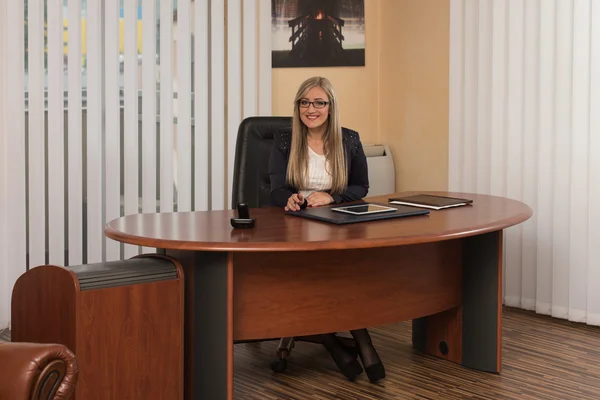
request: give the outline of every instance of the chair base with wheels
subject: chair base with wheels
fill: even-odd
[[[295,346],[295,342],[306,342],[318,344],[324,344],[323,335],[309,335],[311,336],[291,337],[285,337],[280,339],[276,352],[276,359],[271,362],[270,366],[273,372],[283,372],[287,367],[287,358],[290,357],[292,350]],[[338,338],[343,345],[355,355],[358,353],[356,342],[353,338],[346,337],[337,335]]]

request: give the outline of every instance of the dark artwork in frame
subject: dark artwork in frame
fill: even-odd
[[[307,67],[365,66],[365,33],[364,0],[271,0],[272,28],[272,68]]]

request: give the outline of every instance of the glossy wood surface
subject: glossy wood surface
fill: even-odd
[[[234,306],[234,340],[242,340],[298,336],[345,331],[382,325],[438,313],[460,305],[462,300],[462,244],[459,239],[432,243],[376,249],[305,252],[235,253],[234,258],[233,296]]]
[[[425,348],[426,353],[460,364],[462,361],[462,306],[459,306],[431,316],[426,319],[426,331],[427,329]],[[440,346],[440,343],[446,343],[446,348]]]
[[[63,344],[74,352],[77,347],[76,336],[76,324],[79,307],[79,281],[73,272],[62,267],[49,265],[34,268],[21,276],[16,282],[13,289],[11,306],[12,328],[12,341],[17,342],[54,343]]]
[[[77,399],[102,400],[116,396],[125,399],[143,398],[183,399],[183,297],[183,280],[172,280],[96,290],[80,292],[80,314],[77,340],[79,344],[76,353],[80,367],[80,383],[76,389]]]
[[[505,228],[527,220],[532,214],[531,208],[519,201],[493,196],[452,192],[429,192],[435,194],[469,198],[474,201],[473,205],[436,211],[432,209],[428,216],[420,216],[340,226],[287,215],[280,208],[251,209],[251,216],[256,218],[256,227],[252,229],[233,229],[230,224],[230,218],[235,216],[235,212],[230,210],[221,211],[138,214],[126,216],[109,222],[104,230],[108,237],[124,243],[167,249],[218,251],[295,251],[371,248],[431,242],[476,235]],[[365,201],[387,203],[388,197],[413,194],[407,192],[368,198]]]

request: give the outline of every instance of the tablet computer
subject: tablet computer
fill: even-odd
[[[332,207],[331,210],[333,211],[346,213],[356,215],[368,215],[378,213],[393,212],[398,210],[397,208],[391,207],[375,204],[360,204],[356,205],[337,207]]]

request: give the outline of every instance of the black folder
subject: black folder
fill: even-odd
[[[396,211],[378,213],[363,215],[355,215],[332,211],[331,208],[336,207],[340,207],[340,205],[331,205],[333,206],[315,207],[316,208],[309,207],[305,209],[297,211],[287,211],[286,214],[288,215],[310,219],[339,225],[357,223],[371,221],[387,220],[392,219],[412,216],[427,215],[429,211],[412,207],[404,206],[392,206]],[[376,203],[367,203],[370,204],[378,204]],[[389,207],[390,205],[385,205]]]
[[[454,207],[457,207],[472,204],[473,201],[469,199],[451,197],[426,194],[419,194],[393,198],[388,199],[389,203],[418,207],[427,208],[437,210]]]

